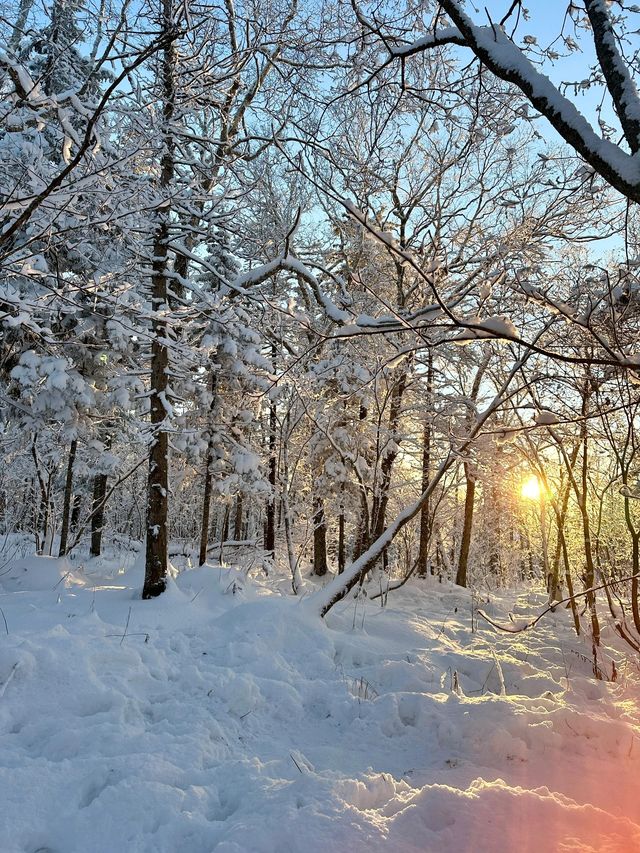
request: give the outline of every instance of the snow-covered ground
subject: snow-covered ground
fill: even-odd
[[[640,852],[640,698],[638,664],[621,665],[616,685],[591,679],[588,642],[576,638],[564,608],[545,618],[534,630],[514,637],[498,633],[482,622],[471,632],[471,597],[464,591],[429,581],[393,593],[386,608],[354,598],[337,605],[325,624],[304,603],[230,569],[209,567],[181,572],[161,599],[140,601],[141,568],[103,560],[98,564],[31,558],[13,560],[0,575],[0,658],[0,850],[5,853],[329,853],[340,851],[411,853]],[[482,605],[496,617],[537,612],[544,602],[542,595],[523,594],[519,598],[494,596]]]

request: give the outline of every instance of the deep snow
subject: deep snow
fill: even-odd
[[[321,853],[337,851],[411,853],[640,852],[640,807],[636,784],[640,768],[638,664],[621,665],[618,684],[596,682],[590,677],[589,644],[572,633],[570,614],[561,608],[525,635],[501,635],[482,622],[471,632],[471,597],[464,591],[429,580],[392,593],[387,607],[349,598],[321,622],[303,600],[279,593],[272,581],[245,578],[238,570],[211,567],[181,572],[161,599],[140,601],[141,568],[114,561],[68,562],[44,558],[15,559],[1,573],[0,622],[0,850],[5,853]],[[520,617],[542,608],[543,595],[521,594],[513,611]],[[493,595],[481,606],[503,619],[514,597]]]

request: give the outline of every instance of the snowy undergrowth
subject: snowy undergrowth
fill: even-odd
[[[338,605],[325,624],[310,614],[304,600],[284,596],[229,569],[209,567],[181,572],[158,601],[140,601],[141,569],[136,563],[124,571],[117,561],[71,563],[43,558],[16,559],[0,576],[0,602],[9,634],[0,615],[0,845],[2,853],[265,853],[355,851],[511,853],[565,851],[640,852],[640,809],[635,785],[640,769],[640,716],[637,669],[627,665],[616,685],[591,679],[587,644],[574,636],[565,610],[549,615],[534,631],[511,638],[481,624],[471,632],[471,601],[466,592],[429,581],[396,591],[385,609],[353,598]],[[542,595],[521,595],[515,612],[531,613],[543,603]],[[483,605],[503,619],[514,597]]]

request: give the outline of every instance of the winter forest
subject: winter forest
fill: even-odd
[[[640,8],[621,0],[490,0],[151,0],[0,0],[0,852],[23,853],[640,853],[640,265]]]

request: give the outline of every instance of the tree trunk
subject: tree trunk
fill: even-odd
[[[456,584],[467,587],[468,560],[471,542],[474,508],[475,486],[475,472],[469,463],[464,463],[466,482],[464,517],[459,560],[456,576]],[[475,404],[477,400],[482,380],[488,366],[492,351],[488,348],[476,372],[472,386],[470,396],[471,401]]]
[[[337,552],[338,572],[339,574],[343,572],[345,567],[345,509],[343,500],[344,494],[344,482],[341,486],[341,499],[338,517],[338,547]]]
[[[467,585],[468,563],[472,532],[474,508],[475,486],[475,476],[471,470],[469,465],[465,463],[464,467],[466,479],[466,485],[463,527],[461,539],[461,545],[456,577],[456,584],[466,588]]]
[[[162,137],[164,148],[161,160],[160,189],[165,192],[166,204],[158,212],[158,221],[153,240],[152,286],[153,332],[151,351],[150,414],[152,435],[147,486],[146,548],[145,575],[142,597],[148,599],[159,595],[165,590],[168,564],[168,481],[169,459],[168,433],[165,426],[168,415],[168,395],[169,352],[166,341],[169,330],[164,313],[167,309],[170,227],[169,191],[174,179],[174,141],[172,129],[175,107],[175,72],[176,56],[173,38],[172,0],[162,0],[162,29],[168,40],[162,52],[161,65],[161,79],[163,118]]]
[[[11,52],[15,51],[19,44],[25,33],[25,29],[30,12],[34,4],[33,0],[20,0],[18,7],[17,15],[8,46]]]
[[[59,552],[59,557],[65,556],[67,552],[67,545],[71,513],[73,478],[73,471],[77,447],[77,439],[73,439],[70,446],[66,476],[63,506],[63,510],[61,530]]]
[[[210,389],[211,399],[209,406],[209,434],[205,464],[205,472],[202,513],[201,518],[199,558],[199,566],[205,565],[207,558],[208,544],[209,538],[210,510],[212,487],[212,470],[214,445],[212,417],[216,401],[217,375],[212,369],[211,376],[211,385]]]
[[[320,577],[326,575],[328,569],[327,564],[326,541],[326,524],[323,504],[321,499],[317,497],[314,500],[314,511],[313,522],[314,526],[313,545],[313,570],[315,575]]]
[[[276,477],[277,473],[276,442],[277,417],[275,400],[270,399],[269,406],[269,430],[268,441],[269,455],[268,480],[271,487],[271,494],[266,506],[265,543],[265,550],[273,559],[275,556],[275,532],[276,510]],[[276,348],[274,343],[272,347],[272,358],[275,373]]]
[[[91,536],[90,555],[93,557],[99,556],[101,552],[102,535],[104,526],[105,504],[108,476],[102,472],[94,476],[91,522]]]
[[[579,498],[579,506],[582,518],[586,570],[584,580],[586,589],[591,589],[595,583],[595,568],[592,555],[590,522],[587,503],[588,479],[588,443],[587,420],[589,409],[590,388],[589,387],[590,379],[587,377],[583,394],[581,435],[582,439],[582,480]],[[600,640],[600,628],[597,614],[596,595],[592,592],[588,592],[586,597],[591,619],[592,634],[595,659],[595,647],[599,646]],[[597,677],[597,665],[594,659],[594,671]]]
[[[382,533],[385,527],[386,519],[386,514],[389,498],[393,467],[399,451],[398,440],[398,431],[402,407],[402,402],[408,379],[408,372],[405,368],[394,383],[390,398],[389,415],[387,427],[388,435],[388,441],[392,443],[391,447],[384,450],[380,465],[380,479],[378,489],[373,499],[371,515],[371,541],[377,539]]]
[[[39,487],[39,495],[38,510],[36,514],[35,532],[36,544],[36,552],[40,554],[44,552],[49,532],[50,518],[50,505],[48,493],[41,468],[36,445],[37,437],[34,435],[32,439],[31,452]],[[39,536],[42,531],[42,537]]]
[[[210,510],[212,486],[212,475],[211,471],[212,457],[210,448],[208,448],[205,463],[205,475],[201,521],[200,543],[199,550],[199,566],[206,564],[209,536]]]
[[[632,611],[634,623],[636,629],[640,634],[640,621],[639,594],[638,588],[640,575],[640,565],[639,536],[637,532],[632,537],[632,578],[631,587]]]
[[[239,541],[242,539],[243,506],[243,495],[240,491],[236,497],[236,503],[234,519],[234,523],[233,536],[234,540]]]
[[[80,493],[76,493],[73,497],[70,525],[71,531],[76,532],[79,522],[82,503],[82,497]]]
[[[421,490],[424,494],[428,487],[430,478],[431,456],[432,419],[433,409],[433,358],[432,349],[428,350],[427,379],[427,395],[426,404],[427,410],[425,414],[423,426],[422,469]],[[417,566],[417,576],[426,577],[428,570],[429,549],[432,531],[431,506],[431,501],[427,500],[422,508],[420,513],[418,557]]]

